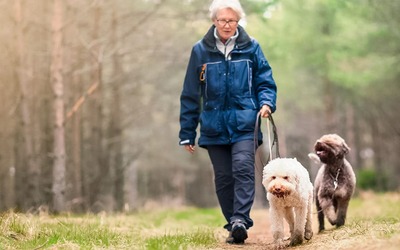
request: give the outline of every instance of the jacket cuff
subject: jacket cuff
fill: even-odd
[[[272,103],[265,101],[260,104],[260,108],[264,105],[266,105],[270,107],[271,111],[271,113],[274,113],[276,110],[275,104],[274,106]]]
[[[180,141],[179,144],[180,145],[194,145],[195,143],[194,144],[194,139],[184,139]]]

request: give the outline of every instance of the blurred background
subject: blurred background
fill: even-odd
[[[192,156],[178,145],[180,94],[187,64],[193,44],[204,36],[211,24],[208,14],[209,1],[177,0],[112,0],[65,1],[59,0],[13,1],[1,0],[0,58],[0,210],[14,209],[18,211],[33,212],[45,209],[56,212],[97,212],[132,211],[143,208],[161,206],[188,206],[209,207],[217,205],[214,189],[212,168],[206,151],[201,148]],[[400,169],[400,66],[400,0],[241,0],[246,13],[245,27],[248,33],[259,41],[272,68],[278,87],[277,112],[273,115],[278,129],[281,156],[296,158],[308,168],[313,179],[318,168],[306,155],[312,151],[315,141],[324,134],[336,133],[343,137],[351,148],[348,158],[357,173],[358,190],[399,191]],[[257,205],[265,205],[264,190],[257,184]]]

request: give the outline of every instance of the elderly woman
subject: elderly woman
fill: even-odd
[[[254,165],[255,139],[262,143],[262,132],[257,128],[259,137],[254,139],[255,125],[258,114],[265,118],[276,109],[276,86],[271,69],[257,41],[249,36],[241,25],[237,24],[245,15],[239,0],[214,0],[210,7],[210,14],[213,24],[203,38],[194,45],[189,61],[181,95],[180,131],[179,136],[180,142],[190,154],[195,152],[196,128],[200,123],[200,136],[198,142],[199,146],[207,149],[214,171],[215,184],[216,192],[220,206],[227,223],[224,227],[230,232],[226,242],[233,244],[243,244],[247,236],[247,231],[253,224],[250,214],[255,194],[255,176]]]

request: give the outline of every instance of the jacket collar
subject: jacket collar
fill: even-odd
[[[237,43],[236,42],[236,38],[237,39],[239,35],[239,31],[237,29],[235,33],[235,34],[226,41],[225,44],[222,42],[218,35],[217,29],[214,29],[214,36],[216,40],[217,48],[218,46],[218,44],[226,45],[227,46],[232,43],[233,44]]]
[[[218,51],[216,44],[216,39],[214,35],[215,25],[212,25],[202,40],[206,47],[210,50],[214,51]],[[238,32],[239,34],[236,40],[236,43],[235,47],[241,49],[247,46],[251,43],[251,39],[242,26],[238,25]]]

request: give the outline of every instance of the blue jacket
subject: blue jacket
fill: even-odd
[[[180,99],[181,103],[180,120],[181,129],[179,133],[180,145],[195,145],[197,127],[200,122],[200,131],[199,146],[204,147],[208,145],[225,145],[244,140],[253,140],[257,114],[263,104],[267,104],[274,113],[276,106],[276,85],[272,75],[272,70],[257,41],[249,37],[242,27],[238,26],[239,35],[230,56],[230,60],[225,59],[225,55],[217,49],[214,33],[215,26],[212,26],[202,40],[198,42],[193,46]],[[262,142],[262,135],[259,131],[258,140]]]

